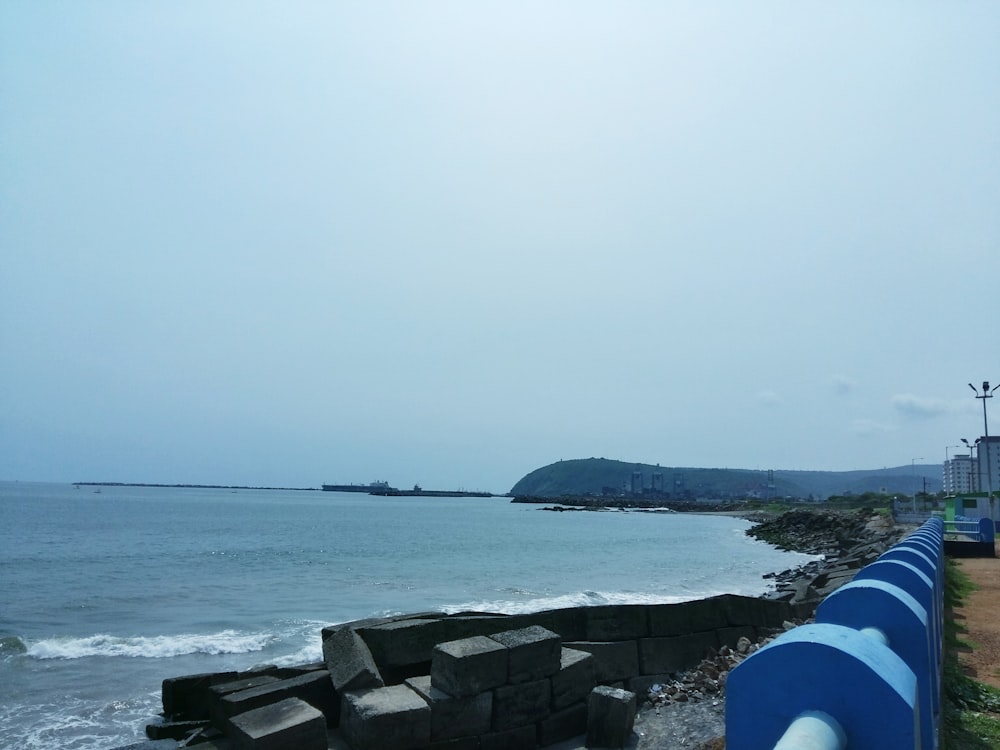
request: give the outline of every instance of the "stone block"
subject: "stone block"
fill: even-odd
[[[209,720],[190,720],[186,721],[165,721],[147,724],[145,728],[146,736],[152,740],[158,740],[167,739],[180,740],[199,730],[209,726]]]
[[[492,725],[495,732],[535,723],[547,717],[551,712],[551,683],[548,678],[536,681],[498,687],[493,692],[493,714]]]
[[[328,726],[335,726],[339,723],[340,696],[335,689],[326,670],[310,672],[293,677],[229,693],[221,697],[216,706],[216,723],[222,727],[226,718],[254,709],[289,698],[297,698],[307,703],[323,713]]]
[[[568,648],[561,648],[560,670],[551,678],[552,690],[552,707],[554,711],[559,711],[575,703],[585,701],[590,692],[597,683],[594,658],[591,653]]]
[[[323,713],[294,697],[231,717],[228,734],[236,750],[285,750],[290,747],[299,750],[328,750],[326,723]]]
[[[402,619],[415,619],[421,616],[416,614],[410,614],[403,616],[377,617],[367,618],[326,626],[321,629],[321,640],[324,641],[340,630],[347,628],[358,631],[360,629],[388,623]],[[434,617],[440,617],[441,613],[436,613]]]
[[[539,722],[537,726],[537,736],[539,745],[543,747],[568,740],[572,738],[585,735],[587,731],[587,702],[580,702],[555,713]]]
[[[587,747],[614,748],[623,748],[628,743],[632,733],[637,707],[636,695],[629,691],[601,686],[597,686],[590,694],[587,705],[588,716],[587,723]]]
[[[720,644],[715,631],[680,636],[642,639],[639,642],[639,674],[659,674],[676,672],[694,667],[707,655],[710,649],[717,649]]]
[[[511,619],[516,621],[509,624],[508,629],[523,627],[534,624],[545,628],[560,635],[563,640],[588,640],[587,633],[587,607],[571,607],[562,609],[548,610],[521,616],[512,616]]]
[[[583,608],[587,618],[587,633],[585,641],[621,641],[638,639],[649,635],[647,605],[608,605]]]
[[[551,676],[560,670],[561,662],[561,640],[559,635],[539,625],[533,625],[525,628],[493,634],[489,637],[508,648],[508,683],[513,684],[532,681]]]
[[[334,688],[339,692],[375,688],[384,686],[384,682],[377,666],[367,645],[357,632],[349,628],[344,628],[332,633],[324,640],[322,645],[325,662]]]
[[[279,681],[276,676],[265,674],[260,674],[213,685],[207,689],[214,702],[229,694],[256,687],[272,684]]]
[[[431,708],[422,697],[405,684],[345,693],[342,702],[340,730],[345,739],[354,750],[411,750],[424,747],[430,743],[431,723]]]
[[[759,628],[780,628],[782,623],[792,615],[787,603],[755,597],[749,597],[729,594],[720,597],[723,601],[728,627],[738,627],[750,625]]]
[[[406,684],[423,698],[431,708],[431,740],[436,741],[473,736],[489,732],[491,728],[492,714],[492,692],[488,691],[466,697],[454,697],[432,686],[430,675],[407,679]]]
[[[433,741],[428,745],[426,750],[480,750],[480,741],[477,735],[472,737],[465,737],[446,740]]]
[[[369,627],[357,628],[358,632],[369,647],[373,657],[380,669],[397,669],[430,662],[434,648],[437,644],[479,635],[484,636],[492,632],[507,629],[507,617],[502,615],[475,616],[404,619]]]
[[[582,641],[565,643],[565,647],[590,653],[594,656],[595,677],[598,683],[609,683],[628,679],[639,674],[639,666],[637,641],[607,642],[599,642]]]
[[[474,636],[469,638],[438,644],[433,651],[431,662],[431,680],[433,686],[455,697],[466,697],[506,684],[508,665],[508,653],[506,647],[485,636]]]
[[[534,750],[538,747],[537,738],[537,730],[533,724],[504,731],[480,735],[480,750]]]
[[[238,675],[236,671],[214,673],[202,673],[163,679],[161,687],[161,696],[164,715],[172,718],[194,720],[209,718],[211,702],[208,690],[211,686],[237,679]]]
[[[728,626],[729,624],[724,597],[711,597],[711,598],[671,604],[654,605],[648,606],[649,630],[649,637],[666,637],[706,631]]]

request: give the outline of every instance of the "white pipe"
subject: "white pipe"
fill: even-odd
[[[888,648],[890,645],[888,636],[880,629],[873,627],[868,627],[860,629],[861,633],[879,642]]]
[[[773,750],[846,750],[847,744],[846,734],[841,726],[832,716],[820,711],[807,711],[793,721],[775,746]]]

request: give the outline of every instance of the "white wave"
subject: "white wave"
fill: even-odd
[[[715,592],[686,595],[667,595],[633,592],[604,592],[585,591],[550,597],[535,598],[526,600],[487,600],[449,605],[442,608],[445,613],[450,614],[467,611],[500,613],[501,614],[528,614],[545,610],[589,606],[636,604],[670,604],[713,596]]]
[[[243,633],[233,630],[225,630],[211,634],[190,634],[128,637],[100,634],[84,637],[54,638],[27,644],[27,655],[39,659],[73,659],[89,657],[127,657],[166,658],[198,653],[211,655],[252,653],[262,650],[276,639],[269,633]]]
[[[320,634],[317,634],[315,641],[295,652],[286,655],[268,659],[267,663],[280,667],[289,666],[296,666],[323,661],[322,642]]]

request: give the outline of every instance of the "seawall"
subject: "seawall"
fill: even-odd
[[[580,607],[517,615],[466,613],[449,615],[433,612],[351,622],[323,629],[324,662],[290,668],[262,668],[251,672],[190,675],[163,680],[163,719],[147,727],[150,738],[236,738],[240,730],[233,722],[238,715],[295,698],[320,713],[329,742],[344,742],[342,723],[347,720],[354,750],[375,747],[463,749],[455,740],[469,739],[468,747],[542,747],[583,734],[587,728],[587,699],[594,687],[601,685],[645,696],[653,686],[670,683],[677,673],[697,667],[705,658],[748,650],[748,646],[786,629],[811,609],[786,602],[730,595],[674,604]],[[482,681],[486,688],[460,700],[431,688],[435,656],[442,644],[504,640],[504,633],[550,633],[558,642],[558,662],[550,674],[527,681]],[[415,734],[420,740],[394,742],[377,733],[377,727],[389,720],[384,714],[360,719],[354,704],[373,691],[392,699],[393,705],[404,699],[427,706],[428,714],[418,711],[393,730],[397,734]],[[455,721],[434,723],[433,716],[460,710],[473,713],[463,737],[453,737]],[[720,692],[723,686],[718,680],[703,689]],[[505,646],[512,660],[516,652]],[[273,747],[242,743],[247,747]]]

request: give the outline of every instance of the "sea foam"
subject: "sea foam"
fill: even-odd
[[[252,653],[262,650],[275,640],[275,636],[268,633],[247,633],[234,630],[225,630],[211,634],[192,634],[145,636],[120,636],[99,634],[83,637],[67,637],[42,640],[27,644],[26,655],[39,659],[74,659],[90,657],[125,657],[166,658],[198,653],[211,655]]]

